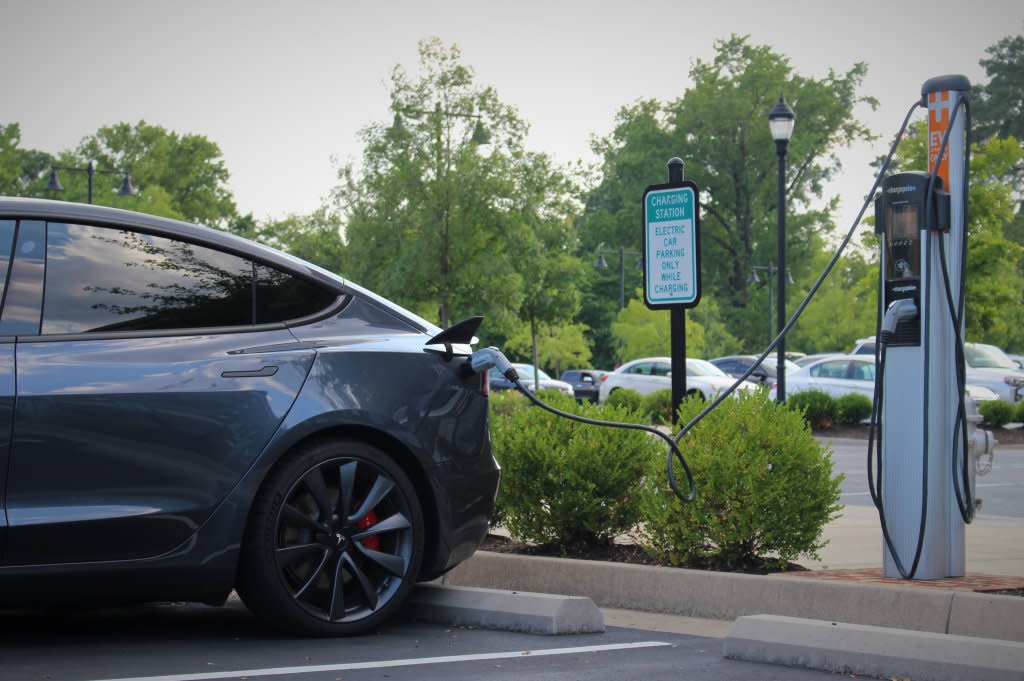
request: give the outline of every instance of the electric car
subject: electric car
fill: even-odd
[[[395,614],[417,581],[435,578],[470,556],[486,535],[500,475],[487,434],[487,385],[467,366],[478,318],[445,330],[336,275],[272,249],[204,227],[105,207],[0,197],[0,432],[0,607],[36,603],[183,601],[222,604],[234,588],[252,611],[283,629],[305,635],[348,635],[369,631]]]
[[[637,359],[624,364],[603,377],[599,393],[599,402],[603,404],[616,389],[628,389],[636,391],[644,395],[660,390],[671,388],[671,357],[650,357]],[[735,380],[709,362],[701,359],[686,358],[687,375],[686,382],[687,395],[696,395],[705,400],[712,398],[720,392],[733,384]],[[737,390],[746,391],[756,390],[756,386],[749,381],[744,381]]]

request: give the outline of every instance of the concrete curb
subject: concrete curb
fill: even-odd
[[[729,620],[742,616],[765,614],[833,621],[872,626],[1024,642],[1024,598],[915,587],[903,587],[770,575],[765,576],[509,554],[481,551],[446,575],[443,584],[589,597],[599,606]]]
[[[538,634],[565,634],[596,633],[605,632],[603,615],[590,598],[466,587],[454,587],[430,583],[419,585],[410,599],[413,615],[416,619],[446,624],[478,627]]]
[[[1024,664],[1024,643],[921,632],[913,632],[888,628],[765,615],[740,617],[722,643],[724,656],[733,659],[805,667],[833,672],[858,674],[884,678],[912,678],[916,681],[959,681],[963,679],[1001,681],[1019,681]]]

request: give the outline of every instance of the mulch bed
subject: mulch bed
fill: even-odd
[[[869,431],[869,426],[865,424],[853,424],[851,425],[836,425],[827,429],[815,430],[813,435],[825,438],[834,438],[867,439]],[[997,428],[991,429],[998,444],[1007,445],[1019,445],[1024,444],[1024,428]]]

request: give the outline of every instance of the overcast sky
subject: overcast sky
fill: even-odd
[[[985,82],[978,62],[986,48],[1005,36],[1024,32],[1024,3],[1019,0],[900,0],[847,2],[720,0],[698,3],[676,1],[424,1],[390,0],[386,2],[225,0],[0,0],[0,123],[20,122],[23,146],[58,154],[106,124],[144,120],[178,132],[203,134],[220,146],[231,175],[230,186],[240,211],[261,219],[313,211],[336,182],[336,163],[361,157],[358,130],[372,120],[389,120],[386,84],[391,67],[400,63],[415,72],[418,40],[433,35],[461,47],[464,61],[532,126],[528,145],[563,162],[591,160],[590,137],[609,133],[617,110],[643,96],[671,100],[686,90],[692,60],[714,58],[713,41],[738,32],[787,56],[801,75],[822,78],[830,68],[842,73],[861,60],[870,66],[862,91],[881,101],[877,113],[861,107],[856,112],[883,139],[845,152],[843,174],[828,190],[842,197],[842,221],[851,220],[872,179],[868,162],[882,152],[927,78],[959,72],[975,83]]]

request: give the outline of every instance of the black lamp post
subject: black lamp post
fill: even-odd
[[[769,332],[768,336],[769,342],[773,339],[776,333],[773,324],[772,316],[774,309],[773,302],[773,281],[779,269],[771,262],[767,265],[752,265],[750,274],[747,281],[751,284],[756,284],[760,283],[760,279],[757,273],[760,271],[766,272],[768,279],[766,285],[768,293],[768,316]],[[790,271],[787,267],[785,273],[785,277],[788,284],[795,284]]]
[[[60,191],[64,189],[57,176],[56,171],[60,170],[76,172],[86,172],[88,176],[88,182],[87,203],[92,204],[93,194],[94,175],[98,173],[102,174],[123,175],[123,180],[117,192],[121,196],[135,195],[137,191],[132,184],[129,171],[118,169],[114,170],[100,169],[96,168],[94,161],[90,160],[86,168],[61,166],[57,165],[51,166],[49,177],[44,188],[48,190]]]
[[[789,143],[795,124],[795,114],[781,95],[778,103],[774,106],[768,116],[771,133],[775,141],[778,158],[778,188],[777,197],[778,231],[777,239],[778,255],[777,329],[783,329],[786,322],[785,297],[786,271],[786,252],[785,229],[786,206],[785,201],[785,159]],[[777,400],[780,404],[785,401],[785,336],[779,339],[777,347]]]
[[[638,257],[637,269],[642,269],[643,265],[642,254],[635,251],[628,251],[623,247],[619,247],[618,251],[619,255],[620,291],[620,310],[625,307],[624,293],[625,287],[625,259],[626,255]],[[608,264],[604,256],[603,251],[599,251],[598,258],[594,266],[599,269],[608,269]]]

